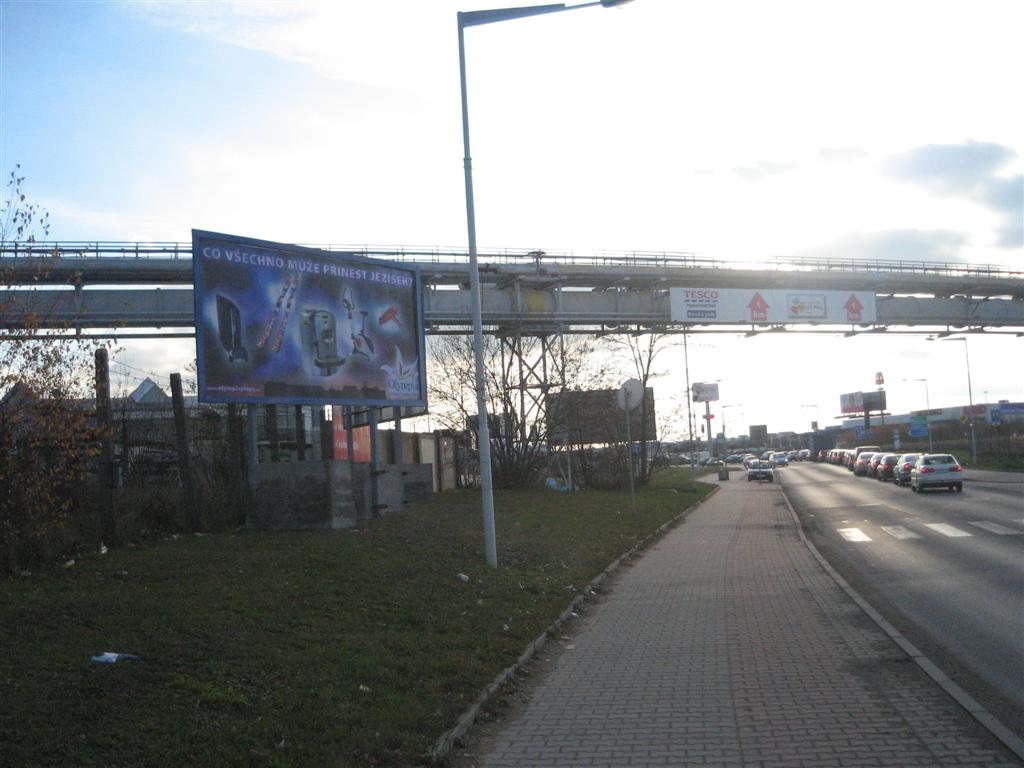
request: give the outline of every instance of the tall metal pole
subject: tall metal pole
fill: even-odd
[[[484,357],[479,270],[477,254],[476,232],[469,130],[467,88],[464,42],[464,31],[460,15],[458,34],[464,156],[464,170],[470,277],[471,310],[474,342],[475,373],[478,419],[478,447],[486,561],[489,566],[497,568],[497,561],[491,465],[489,427],[487,413],[484,372]]]
[[[694,423],[692,409],[692,396],[689,373],[688,358],[687,332],[684,327],[683,334],[684,358],[687,398],[688,426],[689,436],[691,472],[690,481],[690,489],[695,491],[696,485],[695,479],[696,471],[696,462],[694,446]]]
[[[962,340],[965,346],[965,353],[969,394],[969,403],[971,410],[969,417],[969,424],[971,441],[972,463],[977,465],[977,451],[974,419],[973,406],[973,398],[970,368],[969,353],[969,347],[967,339],[963,338]]]
[[[930,425],[930,399],[928,381],[926,378],[921,380],[925,383],[926,397],[926,429],[928,434],[929,448],[929,453],[933,452],[933,440]]]

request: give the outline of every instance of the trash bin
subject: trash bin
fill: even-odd
[[[729,480],[729,471],[726,466],[722,466],[719,470],[718,475],[718,480]]]

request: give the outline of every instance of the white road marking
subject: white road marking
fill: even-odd
[[[883,531],[897,539],[921,539],[920,535],[901,526],[880,526]]]
[[[837,531],[848,541],[853,542],[869,542],[872,540],[858,528],[844,528]]]
[[[1009,528],[994,522],[984,521],[970,521],[970,524],[999,535],[1024,535],[1024,531]]]
[[[973,535],[950,525],[944,524],[926,524],[927,527],[935,531],[948,537],[969,537]]]

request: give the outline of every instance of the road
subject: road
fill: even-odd
[[[963,494],[940,490],[920,494],[869,478],[857,478],[844,468],[827,464],[799,463],[776,472],[809,537],[831,564],[880,612],[956,681],[1020,736],[1024,738],[1024,488],[1019,475],[966,471]]]

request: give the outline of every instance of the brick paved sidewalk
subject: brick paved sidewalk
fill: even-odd
[[[487,766],[810,766],[1019,766],[1019,762],[943,693],[841,591],[802,544],[778,487],[732,481],[623,573],[606,598],[595,604],[571,641],[575,648],[562,651],[523,707],[481,740],[461,762]]]

